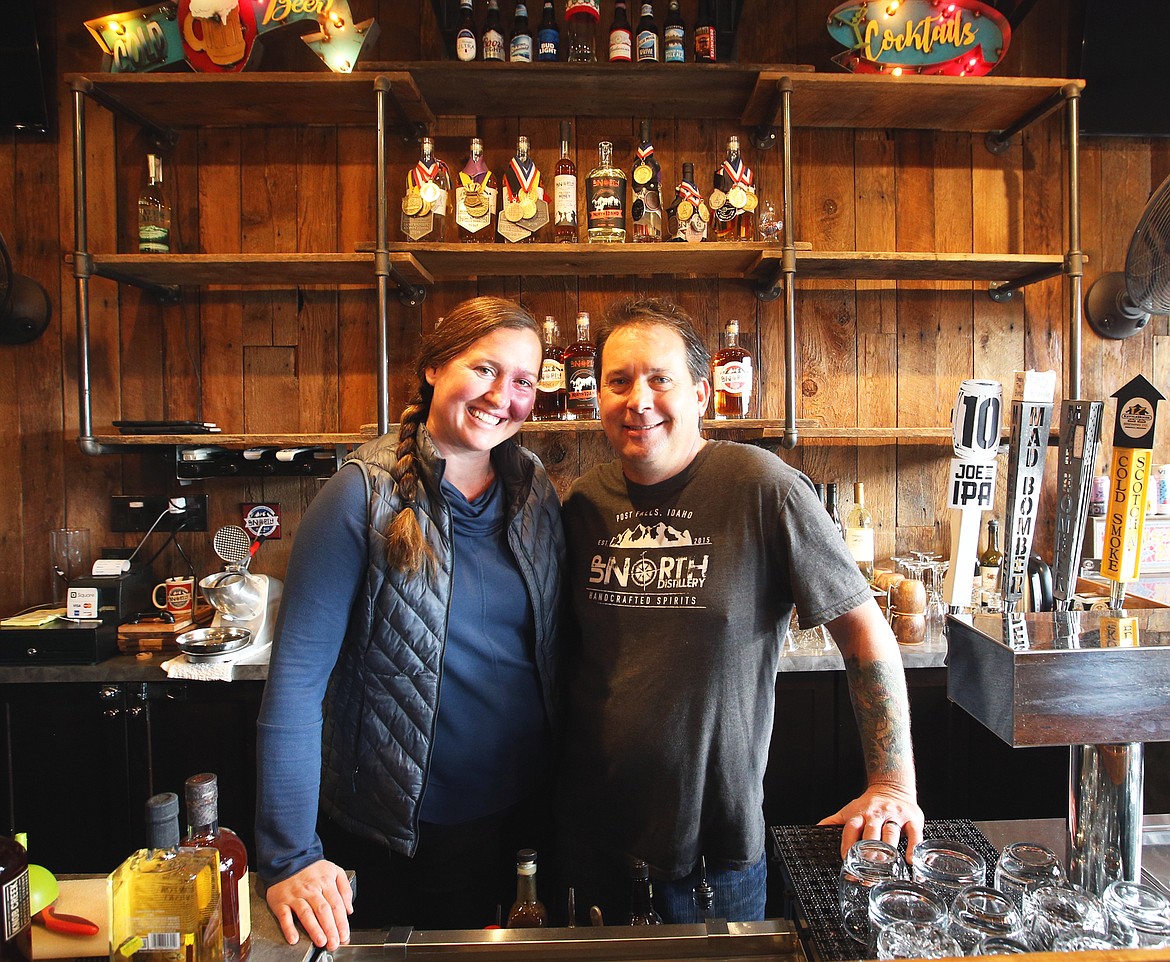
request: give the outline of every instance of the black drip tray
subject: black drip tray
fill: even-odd
[[[770,832],[775,851],[780,861],[786,884],[793,892],[811,944],[812,956],[825,962],[864,958],[866,948],[848,936],[843,928],[838,902],[838,880],[842,862],[840,854],[841,828],[800,825],[772,826]],[[984,856],[990,878],[999,852],[969,819],[926,821],[923,838],[944,838],[964,842]]]

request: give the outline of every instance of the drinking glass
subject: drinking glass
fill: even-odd
[[[899,959],[930,959],[963,956],[963,952],[959,943],[936,924],[910,922],[903,919],[891,923],[882,930],[876,941],[876,958],[880,960]]]
[[[839,905],[845,930],[850,937],[862,943],[869,943],[869,927],[868,914],[870,890],[883,881],[904,879],[907,874],[906,864],[895,847],[878,839],[863,839],[853,844],[847,853],[839,877]]]
[[[868,909],[870,958],[876,951],[877,939],[882,929],[896,921],[901,921],[938,926],[945,917],[946,908],[930,890],[915,881],[901,879],[881,882],[870,889]]]
[[[757,229],[760,241],[780,243],[783,227],[783,220],[770,200],[765,199],[759,203],[759,213],[757,217]]]
[[[1007,895],[1022,911],[1025,894],[1044,885],[1062,883],[1065,878],[1065,870],[1060,860],[1052,850],[1042,844],[1020,841],[1005,846],[996,864],[994,875],[994,887]]]
[[[1023,926],[1021,914],[1014,902],[1005,894],[991,887],[980,885],[971,885],[964,888],[956,895],[948,913],[946,930],[962,947],[967,955],[984,939],[993,937],[1016,938],[1023,935]]]
[[[1102,897],[1110,925],[1110,938],[1117,945],[1125,947],[1148,948],[1170,946],[1170,901],[1157,890],[1144,884],[1122,880],[1112,882],[1106,887]]]
[[[53,600],[55,604],[64,604],[65,590],[69,581],[86,575],[90,568],[90,531],[86,528],[73,528],[67,527],[50,531],[50,556],[53,574],[52,582]]]
[[[912,862],[912,878],[933,892],[944,907],[948,907],[960,890],[970,885],[984,885],[986,881],[986,864],[984,858],[972,848],[964,843],[948,839],[926,839],[914,847]]]
[[[1109,938],[1109,927],[1105,909],[1100,899],[1086,891],[1065,886],[1047,885],[1026,893],[1024,900],[1024,920],[1030,941],[1037,950],[1052,951],[1058,937],[1066,935],[1092,936],[1105,940]]]
[[[989,937],[980,941],[973,954],[980,956],[1022,954],[1026,954],[1032,951],[1031,947],[1021,938],[997,937]]]

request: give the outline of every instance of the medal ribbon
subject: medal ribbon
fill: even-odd
[[[686,200],[696,205],[703,202],[702,196],[696,188],[687,182],[681,182],[678,188],[678,192],[682,200]]]
[[[636,154],[639,160],[644,161],[653,156],[654,152],[654,148],[653,145],[648,145],[644,148],[640,146],[636,149]]]
[[[460,175],[460,179],[466,184],[472,181],[481,184],[490,170],[482,156],[478,160],[472,161],[470,159]]]
[[[730,161],[725,160],[722,166],[724,174],[729,178],[731,183],[740,185],[746,187],[751,186],[754,180],[753,171],[745,165],[742,158],[736,158],[735,165]]]
[[[510,164],[510,170],[505,177],[505,181],[510,199],[530,192],[535,197],[540,178],[539,171],[531,158],[523,164],[514,156]]]
[[[421,160],[417,162],[411,174],[411,181],[413,185],[421,187],[424,184],[429,182],[433,179],[440,169],[445,169],[445,164],[440,160],[436,159],[429,165],[424,164]]]

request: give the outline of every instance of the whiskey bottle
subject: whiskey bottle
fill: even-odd
[[[537,853],[531,849],[521,849],[517,854],[517,896],[508,916],[507,928],[547,927],[547,910],[537,896],[536,879],[536,863]]]
[[[567,61],[571,63],[597,63],[596,43],[600,17],[599,0],[569,0],[566,7],[566,29],[568,36]]]
[[[599,416],[595,365],[596,350],[590,338],[590,315],[586,312],[579,312],[576,324],[576,340],[564,350],[564,362],[567,393],[563,420],[596,420]]]
[[[738,136],[730,136],[728,142],[726,158],[714,173],[714,188],[710,196],[710,204],[714,218],[716,240],[729,241],[753,240],[755,236],[754,229],[754,212],[758,204],[753,171],[747,167],[740,154]]]
[[[631,231],[633,242],[653,242],[662,240],[661,180],[660,167],[654,155],[654,148],[650,141],[650,122],[645,120],[640,123],[640,142],[636,152],[636,160],[631,173],[633,197],[631,205]]]
[[[844,528],[839,514],[838,501],[838,487],[836,482],[829,482],[825,484],[825,508],[831,520],[842,538],[844,538]]]
[[[554,171],[554,241],[559,242],[568,242],[575,243],[579,241],[577,197],[577,166],[570,155],[571,125],[569,121],[562,121],[560,125],[561,145],[561,154]]]
[[[154,796],[146,803],[147,847],[134,853],[109,876],[107,884],[110,909],[110,958],[139,959],[143,962],[222,962],[224,949],[220,882],[219,853],[215,848],[188,848],[179,846],[178,798],[173,792]]]
[[[684,161],[682,179],[676,188],[674,201],[668,211],[670,218],[670,240],[678,242],[699,243],[707,239],[710,210],[695,182],[694,165]]]
[[[699,63],[713,63],[717,61],[716,26],[713,5],[714,0],[700,0],[699,10],[696,18],[694,30],[694,62]]]
[[[446,164],[434,156],[432,138],[424,137],[421,142],[420,159],[408,174],[406,189],[402,202],[402,232],[406,240],[443,242],[445,235],[450,188],[450,178]]]
[[[739,345],[739,320],[732,319],[726,324],[723,348],[712,357],[711,364],[715,419],[746,418],[749,413],[753,379],[752,360],[750,353]]]
[[[457,178],[459,182],[455,190],[455,218],[458,229],[458,237],[461,242],[492,242],[494,238],[491,228],[497,212],[497,191],[493,184],[492,174],[483,158],[482,141],[478,138],[471,138],[469,159]]]
[[[508,58],[510,62],[523,62],[530,63],[533,59],[533,39],[529,24],[528,12],[526,4],[522,2],[517,2],[515,8],[512,33],[510,37]]]
[[[633,33],[627,17],[626,0],[616,0],[613,20],[610,27],[609,36],[609,61],[614,62],[628,62],[632,61],[633,43]]]
[[[490,0],[481,41],[482,57],[484,61],[505,61],[504,39],[501,27],[498,0]]]
[[[543,354],[540,374],[532,416],[533,421],[559,420],[563,415],[565,405],[566,389],[564,358],[564,348],[560,341],[559,329],[553,317],[546,316],[543,323]]]
[[[517,150],[502,178],[501,210],[496,222],[499,236],[506,242],[529,242],[539,239],[540,232],[549,222],[549,205],[541,180],[541,174],[529,152],[529,142],[527,136],[519,136],[517,142]]]
[[[654,909],[652,898],[652,887],[650,882],[647,863],[642,860],[636,860],[631,867],[631,904],[628,924],[632,926],[645,925],[663,925],[661,915]]]
[[[670,0],[667,14],[664,24],[664,63],[683,63],[686,59],[685,25],[681,15],[679,0]]]
[[[461,0],[460,19],[458,24],[455,44],[456,56],[459,61],[468,62],[476,60],[477,54],[477,42],[473,11],[473,0]]]
[[[191,848],[210,847],[219,852],[219,874],[222,905],[224,953],[225,962],[243,962],[251,955],[251,937],[250,900],[247,853],[243,842],[235,832],[218,824],[218,783],[215,774],[206,773],[189,777],[185,784],[187,819],[187,832],[180,844]]]
[[[171,249],[170,239],[171,209],[166,200],[163,190],[162,158],[156,154],[147,154],[148,180],[138,198],[138,217],[139,249],[140,253],[169,253]]]
[[[872,515],[865,506],[863,481],[854,483],[854,504],[848,513],[845,524],[845,540],[852,556],[868,582],[872,583],[874,578],[874,563],[875,559],[874,530]]]
[[[0,835],[0,909],[3,913],[2,931],[0,931],[0,960],[32,960],[31,910],[28,865],[28,857],[25,845],[17,838]]]
[[[560,58],[560,32],[556,17],[553,0],[544,0],[542,20],[538,27],[537,38],[537,60],[543,62],[557,62]]]
[[[999,522],[994,519],[989,519],[987,525],[987,546],[979,556],[979,561],[982,579],[982,591],[994,593],[999,591],[999,582],[1003,556],[1000,548],[999,537]]]
[[[588,242],[593,243],[623,243],[626,237],[625,216],[627,201],[627,180],[624,172],[612,164],[612,143],[604,141],[598,144],[599,158],[597,167],[590,171],[586,179]]]
[[[652,3],[643,3],[636,38],[636,58],[638,62],[662,62],[661,43],[654,17]]]

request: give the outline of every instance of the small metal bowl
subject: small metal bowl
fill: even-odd
[[[193,662],[214,660],[236,652],[250,644],[252,639],[252,633],[248,628],[212,626],[185,632],[179,636],[176,643],[179,649]]]

